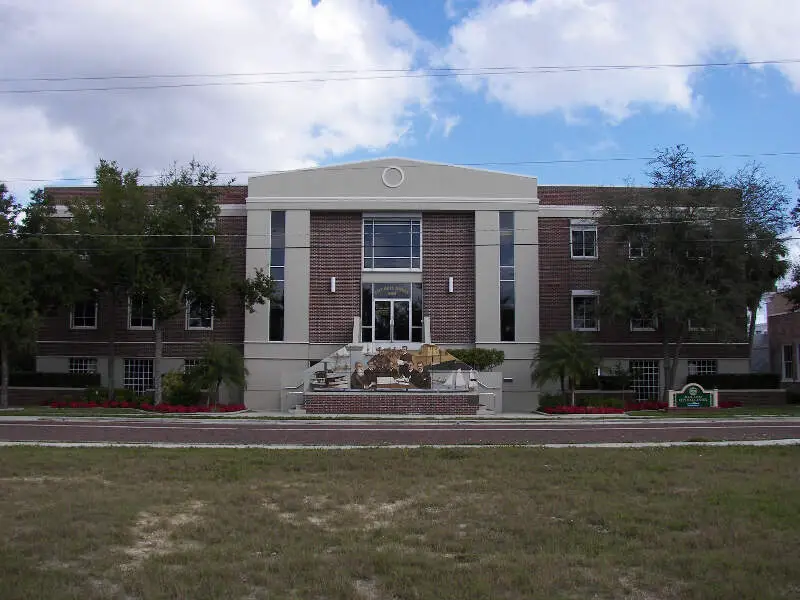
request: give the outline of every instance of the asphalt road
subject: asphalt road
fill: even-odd
[[[506,420],[466,421],[379,421],[243,420],[239,421],[131,420],[44,419],[34,420],[8,419],[0,420],[0,442],[52,442],[200,444],[286,446],[312,446],[495,444],[553,444],[720,441],[751,441],[800,439],[800,418],[761,418],[731,420],[709,419],[661,419],[633,420],[609,419],[516,421]]]

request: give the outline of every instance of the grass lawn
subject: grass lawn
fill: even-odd
[[[231,599],[286,598],[379,600],[398,599],[719,598],[797,598],[800,594],[800,448],[684,448],[631,450],[451,449],[328,451],[100,449],[61,449],[16,447],[0,449],[0,595],[4,599]]]

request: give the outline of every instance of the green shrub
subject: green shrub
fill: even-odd
[[[88,387],[84,394],[85,401],[98,403],[106,401],[108,398],[108,387]],[[136,402],[140,400],[140,397],[132,390],[124,388],[118,388],[114,390],[115,400],[119,402]]]
[[[481,371],[490,370],[500,365],[504,362],[504,352],[500,350],[480,348],[474,348],[472,349],[448,349],[448,352],[457,359],[469,365],[476,370]]]
[[[733,374],[722,373],[713,375],[691,375],[687,377],[686,382],[699,384],[705,389],[711,389],[715,388],[728,390],[741,389],[780,389],[780,375],[772,373],[755,373]]]
[[[600,407],[623,408],[625,406],[624,402],[621,398],[613,397],[605,397],[601,395],[592,396],[577,398],[576,403],[577,406],[593,407]]]
[[[163,376],[162,381],[163,397],[165,404],[190,406],[199,404],[203,402],[204,398],[203,394],[195,384],[193,378],[184,373],[177,371],[171,371]]]
[[[95,386],[99,386],[101,381],[101,376],[97,373],[78,374],[74,373],[30,372],[21,372],[17,373],[11,373],[9,377],[9,385],[13,387],[53,387],[76,388],[83,388]]]
[[[570,400],[566,395],[561,393],[540,393],[539,398],[539,408],[550,408],[552,407],[570,405]]]

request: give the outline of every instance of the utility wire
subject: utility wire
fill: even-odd
[[[472,168],[476,167],[531,166],[544,165],[647,161],[654,160],[655,156],[640,156],[638,157],[618,157],[563,159],[524,160],[510,161],[492,161],[453,163],[407,164],[397,165],[403,169],[439,168],[447,166]],[[323,170],[327,172],[358,171],[385,169],[387,165],[338,165],[327,166],[323,166],[286,170],[273,170],[269,171],[257,170],[218,171],[217,176],[254,175],[275,175]],[[800,151],[773,151],[758,153],[715,153],[695,155],[696,158],[748,158],[771,157],[800,157]],[[40,178],[13,178],[2,180],[6,183],[46,183],[54,181],[92,181],[96,175],[85,176]],[[591,187],[603,189],[628,189],[624,186],[593,186],[571,185],[552,185],[542,184],[537,187],[569,187],[574,188]],[[163,174],[139,174],[140,179],[160,178]],[[229,187],[225,184],[215,184],[214,189]]]
[[[235,81],[172,83],[148,85],[119,85],[100,87],[58,88],[37,88],[0,90],[0,94],[66,93],[123,90],[141,90],[204,87],[264,85],[356,81],[390,79],[450,77],[491,77],[496,76],[588,72],[673,69],[682,68],[707,68],[778,65],[800,63],[800,59],[771,59],[759,61],[741,61],[651,64],[551,66],[527,67],[484,67],[462,68],[453,67],[421,69],[383,69],[270,72],[160,75],[156,74],[56,77],[0,78],[0,83],[23,82],[50,82],[167,79],[178,79],[208,77],[287,76],[295,78],[252,81]],[[327,75],[314,77],[296,78],[298,75]]]

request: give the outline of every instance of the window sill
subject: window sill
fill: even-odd
[[[574,260],[582,260],[591,261],[598,260],[598,256],[574,256],[574,255],[570,257]]]
[[[70,330],[97,330],[97,326],[72,326],[71,325]]]
[[[214,330],[213,326],[211,327],[187,327],[186,326],[185,331],[212,331]]]
[[[573,327],[571,331],[582,332],[599,332],[600,328],[599,327],[595,328],[577,328]]]
[[[129,325],[127,329],[131,331],[154,331],[155,327],[154,326],[144,327],[131,326]]]
[[[655,332],[658,330],[655,328],[630,328],[630,332]]]
[[[392,273],[421,273],[423,268],[362,268],[362,272],[373,273],[379,273],[383,272]]]

